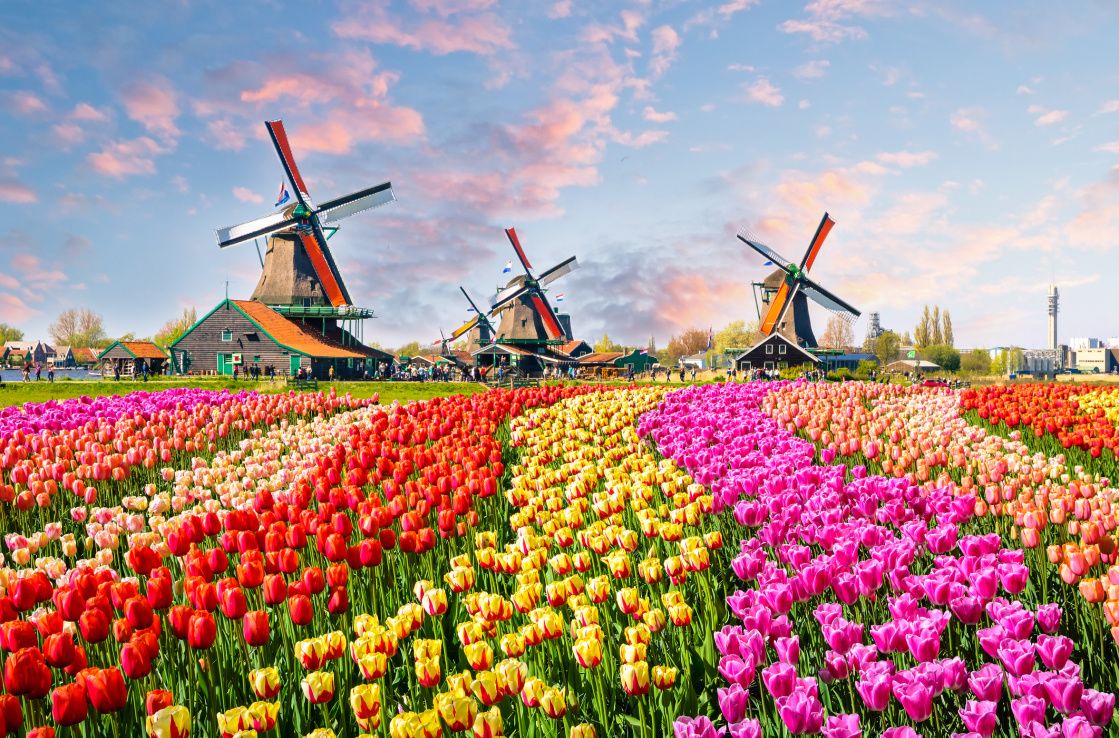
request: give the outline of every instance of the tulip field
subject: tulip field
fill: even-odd
[[[967,389],[799,381],[668,386],[542,386],[381,405],[377,398],[185,388],[0,408],[0,641],[3,659],[0,736],[207,738],[270,736],[429,738],[448,736],[751,738],[791,736],[1091,738],[1110,734],[1119,678],[1119,573],[1115,487],[1119,392],[1091,387],[1035,385]]]

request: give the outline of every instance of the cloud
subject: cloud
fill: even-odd
[[[85,102],[82,102],[75,105],[69,115],[70,119],[86,122],[106,122],[109,118],[107,113]]]
[[[1067,118],[1069,111],[1065,110],[1049,110],[1037,105],[1031,105],[1028,109],[1029,113],[1037,116],[1035,119],[1035,125],[1041,127],[1053,125],[1061,122]]]
[[[6,319],[16,324],[29,320],[38,312],[29,306],[21,299],[17,296],[9,293],[0,292],[0,314],[5,315]]]
[[[669,135],[667,131],[659,130],[649,130],[641,133],[635,136],[629,131],[616,133],[613,139],[619,144],[633,148],[643,148],[650,145],[664,141]]]
[[[752,83],[744,87],[743,90],[745,97],[748,101],[755,102],[772,107],[780,107],[785,101],[780,89],[766,78],[760,77]]]
[[[875,158],[880,162],[884,164],[907,168],[926,165],[938,157],[937,153],[932,151],[927,150],[916,152],[904,151],[879,153]]]
[[[804,19],[790,19],[779,24],[778,29],[788,34],[802,33],[821,43],[836,43],[847,39],[860,40],[868,38],[867,32],[861,26],[844,24],[848,20],[861,17],[878,17],[892,14],[894,7],[890,0],[814,0],[806,5],[804,9],[808,17]]]
[[[167,78],[157,76],[149,79],[136,81],[126,86],[120,93],[122,103],[128,117],[139,123],[151,134],[165,141],[174,141],[181,133],[174,122],[180,113],[177,93]]]
[[[264,202],[264,198],[250,189],[242,186],[236,186],[232,188],[232,193],[235,198],[243,202],[250,203],[259,204]]]
[[[1109,100],[1102,104],[1101,108],[1099,109],[1098,113],[1103,114],[1107,114],[1119,112],[1119,100]]]
[[[652,56],[650,62],[650,74],[654,80],[664,74],[675,60],[681,41],[676,31],[670,25],[662,25],[652,31]]]
[[[207,122],[207,131],[216,148],[220,150],[238,151],[244,148],[246,141],[244,129],[228,118],[220,118]]]
[[[572,5],[572,0],[558,0],[552,4],[547,13],[547,17],[554,20],[557,19],[567,18],[571,15]]]
[[[828,59],[809,61],[793,69],[793,76],[798,79],[805,80],[822,78],[826,74],[827,68],[831,65]]]
[[[997,145],[986,129],[984,123],[987,113],[982,107],[957,108],[949,117],[952,127],[978,139],[986,145],[997,149]]]
[[[677,120],[677,114],[669,111],[659,112],[650,106],[646,106],[643,110],[643,118],[648,121],[656,123],[663,123]]]
[[[683,28],[685,32],[695,27],[704,27],[709,28],[711,37],[718,37],[719,28],[724,25],[735,15],[757,5],[760,0],[728,0],[730,1],[715,4],[700,11],[685,21]]]
[[[99,151],[88,155],[86,160],[98,173],[117,178],[133,175],[150,175],[155,173],[154,157],[167,151],[152,138],[144,136],[134,139],[113,141],[107,144]]]
[[[52,127],[52,135],[60,144],[64,150],[68,150],[74,146],[83,142],[85,137],[84,130],[76,124],[72,123],[61,123]]]
[[[1020,95],[1032,95],[1036,92],[1026,84],[1021,84],[1016,88],[1016,93]]]
[[[1115,154],[1119,154],[1119,140],[1117,140],[1098,145],[1093,149],[1096,151]]]
[[[14,180],[6,180],[0,179],[0,201],[19,204],[30,204],[38,201],[37,193],[30,186]]]
[[[63,243],[63,253],[68,258],[77,258],[90,252],[92,248],[91,240],[83,236],[72,234],[67,234]]]
[[[235,68],[228,73],[231,78],[226,87],[240,88],[236,94],[242,103],[249,103],[254,109],[271,110],[280,104],[306,112],[306,124],[288,119],[288,129],[294,145],[302,150],[339,154],[350,153],[355,145],[367,141],[414,143],[422,139],[425,133],[423,118],[415,109],[394,104],[389,98],[389,92],[399,79],[399,73],[379,69],[376,61],[366,49],[304,59],[298,69],[285,65],[265,70]],[[237,150],[245,144],[245,131],[256,122],[233,120],[231,108],[227,115],[207,123],[208,133],[219,149]],[[197,106],[203,116],[226,112],[223,101],[228,93],[223,88]]]
[[[8,95],[10,110],[21,115],[32,115],[45,112],[49,109],[46,104],[40,97],[33,93],[28,91],[15,91]]]
[[[435,17],[411,17],[407,20],[392,16],[384,7],[383,3],[374,1],[354,5],[347,16],[330,24],[332,31],[340,38],[401,46],[440,55],[463,52],[489,56],[515,47],[511,39],[511,29],[495,14],[484,10],[489,3],[461,3],[453,13],[436,13]],[[428,10],[450,4],[428,3]]]

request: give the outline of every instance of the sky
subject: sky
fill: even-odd
[[[218,251],[213,230],[271,213],[283,174],[262,121],[283,118],[311,195],[318,202],[390,179],[399,201],[346,220],[330,245],[355,302],[377,311],[364,336],[385,346],[436,339],[469,317],[458,284],[479,296],[492,294],[512,253],[501,229],[514,225],[535,268],[542,269],[575,254],[582,268],[553,285],[581,338],[664,345],[673,333],[757,318],[750,285],[770,270],[734,236],[745,227],[788,258],[799,260],[825,210],[837,221],[811,276],[864,312],[854,332],[861,339],[871,310],[888,329],[911,330],[926,303],[951,310],[957,346],[1045,346],[1047,285],[1061,289],[1060,338],[1119,335],[1119,66],[1113,63],[1119,6],[1102,0],[1075,3],[944,0],[683,1],[461,0],[49,3],[9,0],[0,39],[0,319],[42,339],[59,311],[89,306],[103,315],[109,335],[149,335],[190,305],[203,314],[224,297],[249,298],[261,270],[253,245]],[[818,335],[828,314],[813,313]]]

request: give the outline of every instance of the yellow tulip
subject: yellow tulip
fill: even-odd
[[[333,698],[335,690],[334,672],[315,671],[308,674],[301,680],[301,687],[305,698],[313,704],[321,704],[327,702]]]
[[[422,686],[429,688],[434,687],[441,679],[441,666],[438,657],[432,657],[415,660],[415,671],[417,679]]]
[[[646,643],[640,643],[633,644],[621,644],[619,647],[619,658],[621,663],[630,664],[641,662],[646,660],[647,648]]]
[[[642,620],[643,624],[647,626],[651,632],[656,633],[664,629],[667,623],[665,613],[659,608],[650,610],[643,615]]]
[[[478,713],[473,722],[473,732],[474,738],[503,738],[504,734],[503,729],[503,721],[501,715],[500,709],[496,707],[492,707],[487,711]]]
[[[305,736],[305,738],[336,738],[336,734],[332,729],[326,728],[317,728]]]
[[[230,735],[250,727],[252,723],[250,714],[248,708],[242,706],[238,706],[217,714],[217,722],[219,731],[223,736]]]
[[[442,653],[442,641],[435,639],[416,639],[413,643],[413,653],[415,661],[432,658],[438,659]]]
[[[387,667],[388,659],[384,653],[370,652],[360,657],[356,661],[363,678],[368,681],[379,679],[384,676],[387,671]]]
[[[506,656],[515,658],[523,655],[525,648],[525,641],[523,637],[516,633],[509,633],[502,636],[500,643],[501,650]]]
[[[587,723],[582,723],[572,727],[570,731],[569,738],[596,738],[596,733],[593,724]]]
[[[377,617],[369,614],[360,614],[355,617],[354,624],[354,632],[356,636],[360,637],[364,635],[370,630],[377,629],[382,627]]]
[[[592,669],[597,667],[602,662],[603,651],[602,642],[592,639],[581,639],[576,641],[573,647],[574,654],[577,661],[582,668]]]
[[[279,702],[271,702],[259,701],[251,704],[248,709],[253,729],[258,732],[267,732],[275,728],[277,723],[280,706]]]
[[[426,592],[434,586],[430,580],[418,580],[413,587],[413,592],[417,600],[422,602],[423,599]]]
[[[567,711],[566,696],[564,689],[552,687],[548,687],[543,692],[540,699],[540,706],[547,716],[552,719],[557,720],[563,718]]]
[[[627,615],[632,615],[637,609],[639,605],[639,595],[637,589],[632,587],[627,587],[617,591],[616,595],[617,605],[620,612]]]
[[[465,697],[471,694],[474,677],[469,670],[465,670],[457,674],[448,675],[445,681],[446,685],[446,691],[451,694],[461,697]]]
[[[250,685],[255,695],[261,699],[270,699],[278,694],[281,686],[278,671],[273,667],[264,667],[266,668],[254,669],[249,674],[249,679]]]
[[[380,684],[362,684],[352,688],[350,694],[350,704],[356,718],[360,720],[375,722],[374,728],[379,726],[382,706]]]
[[[620,666],[619,673],[621,684],[624,691],[631,696],[639,696],[648,693],[650,681],[649,664],[643,660],[635,663],[624,663]]]
[[[484,639],[484,634],[480,625],[478,622],[472,620],[460,623],[457,627],[457,635],[461,643],[466,646]]]
[[[185,706],[173,705],[157,711],[154,715],[147,717],[145,725],[147,733],[150,738],[185,738],[190,735],[191,722],[189,710]]]
[[[666,690],[675,685],[677,674],[677,669],[672,667],[668,667],[661,665],[653,666],[652,673],[652,682],[659,690]]]
[[[526,683],[528,672],[528,665],[514,658],[509,658],[497,663],[495,669],[501,678],[502,688],[506,695],[514,695],[520,693]]]
[[[487,707],[494,705],[504,697],[504,692],[500,675],[494,671],[484,670],[476,673],[470,685],[471,690],[476,697]]]
[[[520,691],[521,698],[526,707],[533,708],[539,706],[547,685],[541,680],[535,677],[528,677]]]
[[[425,613],[430,616],[440,616],[445,613],[448,607],[448,600],[446,591],[440,588],[434,588],[426,591],[423,596],[421,604]]]
[[[649,645],[651,638],[651,630],[646,624],[642,623],[637,625],[626,627],[624,633],[625,639],[627,643],[633,645],[642,644]]]
[[[435,696],[434,703],[435,707],[443,721],[451,731],[456,732],[471,729],[478,711],[477,706],[472,697],[462,697],[446,693],[440,693]]]
[[[489,643],[485,641],[470,644],[464,647],[464,653],[468,662],[472,669],[479,670],[489,669],[493,662],[493,650]]]
[[[309,639],[301,640],[295,644],[295,655],[304,669],[311,671],[318,669],[323,663],[325,659],[326,644],[322,636]]]

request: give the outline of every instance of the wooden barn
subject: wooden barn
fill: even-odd
[[[807,364],[816,365],[819,359],[798,345],[784,334],[775,332],[757,343],[735,358],[735,364],[739,371],[747,371],[757,369],[771,371]]]
[[[160,347],[149,341],[116,341],[99,354],[98,361],[105,376],[115,375],[119,369],[120,375],[141,376],[146,365],[148,375],[157,375],[165,373],[168,368],[168,356]]]
[[[364,345],[337,323],[288,317],[261,302],[226,299],[193,326],[170,347],[176,374],[233,374],[235,366],[242,373],[290,377],[303,372],[306,376],[327,380],[333,367],[336,379],[378,376],[394,360],[391,354]]]

